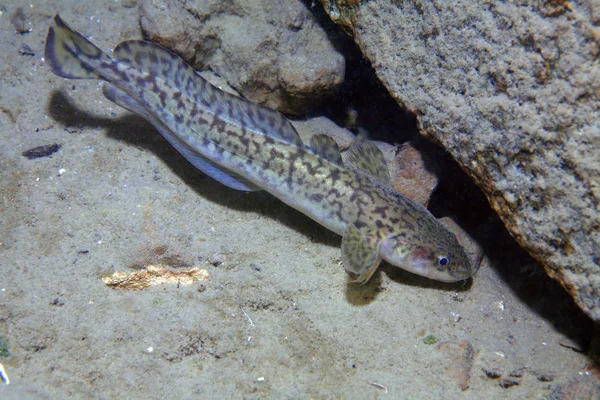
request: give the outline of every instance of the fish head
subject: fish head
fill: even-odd
[[[419,241],[413,242],[407,241],[405,236],[392,236],[383,240],[380,247],[380,256],[389,263],[415,274],[435,280],[445,282],[455,282],[467,279],[472,275],[471,265],[464,250],[452,233],[446,232],[451,236],[445,235],[445,240]]]

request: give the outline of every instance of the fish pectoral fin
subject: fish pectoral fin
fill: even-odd
[[[388,168],[383,154],[375,143],[365,140],[357,140],[348,151],[347,162],[359,170],[376,179],[388,186],[391,186],[391,180]]]
[[[317,155],[329,161],[334,164],[339,166],[343,166],[342,157],[338,146],[334,139],[329,136],[325,134],[317,134],[312,136],[310,140],[310,147],[313,152]]]
[[[376,271],[380,264],[382,260],[382,258],[378,256],[373,265],[364,272],[357,277],[353,282],[359,283],[362,285],[366,284],[371,278]]]
[[[342,262],[346,270],[351,273],[358,275],[356,282],[365,283],[371,278],[382,260],[379,254],[379,241],[376,236],[363,233],[353,224],[349,224],[343,234],[341,251],[342,255]]]

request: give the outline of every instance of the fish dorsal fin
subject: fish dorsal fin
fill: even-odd
[[[380,149],[372,142],[364,140],[357,140],[348,151],[347,162],[356,168],[385,184],[391,187],[391,179],[384,156]]]
[[[342,157],[338,146],[334,139],[329,136],[325,134],[317,134],[312,136],[310,140],[310,147],[313,152],[317,155],[329,161],[330,162],[339,166],[343,166]]]
[[[163,78],[173,86],[174,93],[178,91],[185,96],[190,97],[205,109],[230,123],[238,125],[247,130],[277,139],[296,146],[300,148],[304,146],[296,130],[286,118],[278,112],[237,96],[224,92],[211,84],[203,78],[179,56],[163,47],[146,41],[131,40],[120,43],[113,51],[114,58],[119,62],[158,78]]]

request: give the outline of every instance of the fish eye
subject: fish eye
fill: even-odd
[[[438,260],[438,264],[441,266],[445,266],[449,265],[450,261],[448,258],[441,256]]]

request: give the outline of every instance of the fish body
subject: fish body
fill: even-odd
[[[383,259],[394,265],[419,275],[442,281],[451,282],[466,279],[473,274],[466,254],[454,236],[422,206],[397,193],[391,188],[389,174],[382,154],[372,142],[356,141],[344,163],[336,143],[327,135],[317,135],[312,138],[309,146],[305,145],[289,121],[280,113],[224,92],[208,83],[178,56],[157,45],[142,41],[125,41],[117,46],[110,57],[70,27],[57,15],[48,33],[45,51],[46,60],[55,74],[69,79],[104,79],[103,94],[111,101],[147,119],[180,152],[197,168],[230,188],[247,191],[265,190],[342,237],[342,261],[348,271],[357,275],[360,282],[367,282]]]

